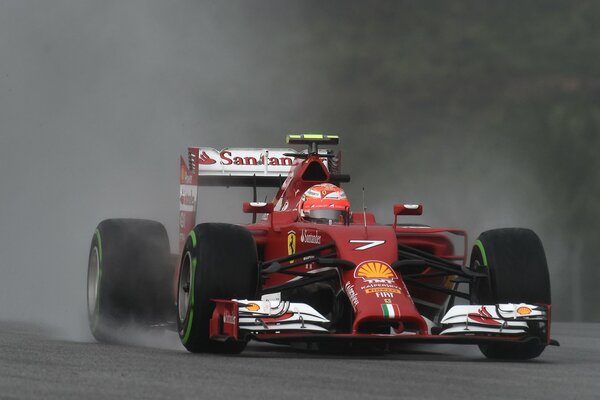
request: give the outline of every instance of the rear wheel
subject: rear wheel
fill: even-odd
[[[182,255],[178,283],[177,305],[178,317],[178,330],[183,345],[191,352],[215,352],[238,353],[246,347],[246,341],[215,342],[209,339],[209,322],[215,306],[211,299],[250,299],[256,296],[258,288],[258,273],[257,250],[255,242],[249,231],[241,226],[217,223],[204,223],[196,226],[188,236]]]
[[[98,226],[91,241],[88,264],[87,297],[89,324],[92,334],[99,342],[118,342],[129,341],[118,333],[129,324],[148,326],[165,323],[173,304],[170,285],[172,274],[172,267],[169,263],[170,251],[167,233],[162,224],[153,221],[133,219],[110,219],[102,221]]]
[[[550,285],[549,276],[545,254],[542,244],[538,236],[532,230],[517,228],[505,228],[483,232],[475,243],[470,260],[470,268],[477,272],[487,273],[487,278],[478,279],[471,287],[471,303],[487,305],[502,303],[534,303],[551,304]],[[501,343],[483,344],[478,347],[486,357],[494,359],[530,359],[538,356],[545,350],[545,344],[535,341],[523,343]]]

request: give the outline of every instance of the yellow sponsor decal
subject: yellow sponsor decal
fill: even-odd
[[[369,261],[361,263],[356,269],[354,276],[357,277],[361,277],[366,280],[379,279],[386,279],[390,280],[397,279],[397,276],[394,270],[386,263],[378,261]]]
[[[401,294],[402,293],[401,289],[395,288],[391,288],[383,287],[381,288],[369,288],[364,291],[367,293],[373,293],[384,292]]]

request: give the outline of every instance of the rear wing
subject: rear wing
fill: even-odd
[[[187,163],[182,157],[182,174],[185,167],[185,174],[197,177],[196,186],[242,186],[277,187],[283,182],[293,167],[295,156],[302,153],[292,149],[285,149],[227,148],[219,151],[212,148],[189,147]],[[323,155],[323,162],[329,168],[327,160],[328,151],[323,150],[319,152]]]
[[[198,186],[247,187],[254,187],[254,192],[253,200],[256,201],[256,187],[280,187],[296,164],[302,163],[303,154],[308,153],[286,148],[228,148],[220,150],[202,147],[189,147],[187,158],[180,157],[180,207],[179,224],[180,228],[179,241],[181,251],[189,232],[194,228],[196,221]],[[340,170],[341,156],[339,152],[335,156],[332,150],[318,150],[318,155],[323,155],[322,159],[323,163],[333,175]]]

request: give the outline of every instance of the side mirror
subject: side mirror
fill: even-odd
[[[394,214],[395,216],[402,215],[422,215],[423,211],[423,206],[420,204],[394,204],[393,211],[394,209]]]
[[[274,209],[274,203],[256,202],[243,202],[243,213],[251,213],[255,214],[260,213],[271,214]]]
[[[399,215],[422,215],[423,211],[423,206],[420,204],[394,204],[393,208],[394,214],[394,219],[393,228],[395,229],[397,225],[397,219]]]

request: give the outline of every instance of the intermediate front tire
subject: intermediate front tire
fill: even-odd
[[[209,322],[215,306],[211,299],[250,299],[255,297],[258,290],[259,280],[256,244],[250,232],[242,226],[218,223],[204,223],[196,226],[188,236],[182,255],[179,272],[177,302],[179,336],[184,347],[191,352],[214,352],[239,353],[245,348],[246,342],[242,340],[238,341],[219,342],[211,340],[209,336]]]
[[[471,255],[470,268],[476,272],[486,273],[487,278],[480,278],[471,286],[471,303],[485,305],[503,303],[551,304],[550,283],[547,263],[543,247],[539,238],[532,230],[519,228],[507,228],[487,231],[481,234],[476,242]],[[536,358],[544,351],[546,344],[535,341],[520,343],[501,343],[483,344],[478,347],[487,358],[496,359],[511,359],[522,360]]]

